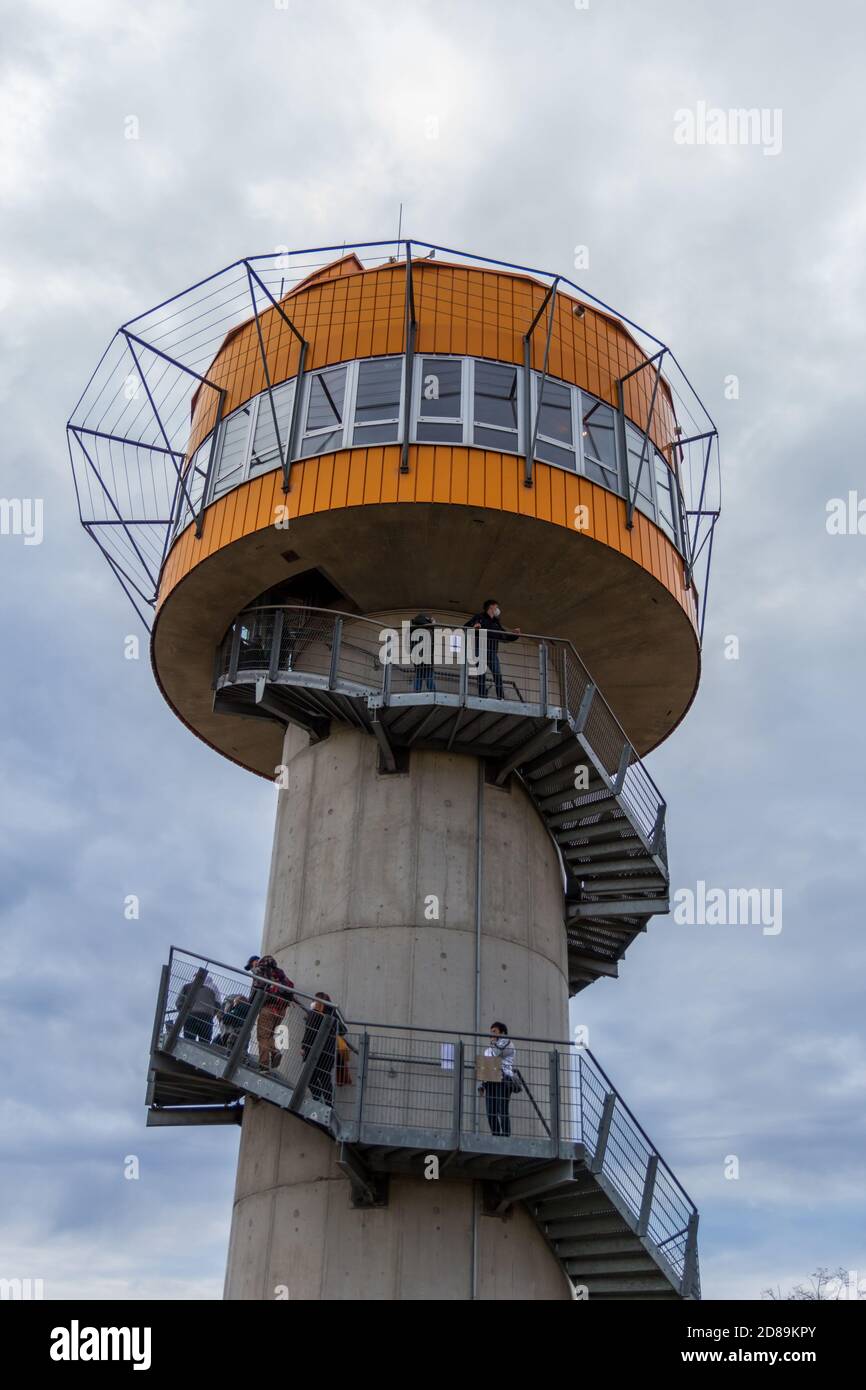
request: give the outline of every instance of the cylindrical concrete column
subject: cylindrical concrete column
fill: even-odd
[[[514,1035],[566,1038],[568,997],[561,879],[557,854],[533,805],[517,782],[503,789],[483,783],[476,758],[439,752],[413,751],[406,773],[381,774],[375,740],[360,732],[339,727],[316,746],[292,728],[285,739],[286,786],[279,796],[263,946],[305,991],[326,990],[352,1020],[471,1031],[476,1025],[476,964],[480,961],[480,1029],[501,1018]],[[349,1183],[336,1164],[336,1146],[322,1133],[265,1103],[246,1100],[226,1286],[226,1298],[457,1299],[476,1298],[570,1298],[566,1277],[527,1212],[514,1208],[506,1220],[477,1215],[478,1193],[471,1181],[393,1177],[387,1207],[363,1211],[351,1207]]]

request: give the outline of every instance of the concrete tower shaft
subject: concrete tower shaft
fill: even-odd
[[[569,1025],[561,871],[552,841],[523,787],[488,785],[480,760],[439,752],[413,752],[406,773],[378,773],[376,742],[358,731],[339,730],[317,745],[290,728],[284,743],[285,785],[279,796],[263,945],[295,980],[340,1000],[349,1017],[427,1028],[437,1025],[474,1033],[501,1018],[515,1034],[564,1039]],[[536,1225],[522,1209],[514,1220],[480,1216],[480,1195],[471,1181],[426,1180],[419,1162],[417,1176],[391,1178],[387,1208],[368,1212],[354,1211],[333,1143],[293,1118],[255,1101],[245,1110],[226,1287],[227,1298],[273,1297],[272,1288],[285,1283],[293,1298],[570,1298],[568,1284]]]

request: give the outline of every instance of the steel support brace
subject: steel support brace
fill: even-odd
[[[560,277],[557,276],[550,285],[524,337],[524,368],[525,432],[526,444],[524,486],[529,487],[533,486],[533,466],[544,387],[548,371],[549,355],[556,304],[555,293]],[[550,306],[542,373],[539,384],[538,401],[533,428],[531,376],[531,342],[534,331],[549,302]]]
[[[264,1002],[264,991],[258,989],[235,1040],[220,1079],[230,1082],[246,1055],[249,1039]]]
[[[406,241],[405,334],[404,409],[404,424],[401,454],[400,473],[409,473],[409,448],[411,428],[413,397],[414,360],[417,329],[412,258],[410,241]]]
[[[289,435],[285,454],[281,451],[281,458],[283,462],[283,494],[289,493],[290,488],[289,476],[291,463],[297,453],[296,445],[302,393],[307,355],[309,344],[257,273],[246,259],[244,263],[248,276],[252,276],[299,344],[299,358]]]
[[[388,1175],[374,1173],[363,1160],[358,1152],[346,1143],[341,1143],[337,1160],[338,1165],[348,1178],[352,1188],[352,1205],[357,1208],[384,1207],[388,1202]]]

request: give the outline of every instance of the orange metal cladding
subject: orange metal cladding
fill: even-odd
[[[695,591],[686,589],[682,558],[661,530],[636,510],[633,529],[627,530],[625,501],[586,479],[541,462],[533,463],[533,488],[523,487],[523,458],[470,447],[412,445],[409,455],[410,473],[399,474],[400,446],[355,448],[292,463],[290,493],[284,496],[279,469],[243,484],[207,508],[201,538],[188,526],[171,549],[161,578],[159,603],[196,564],[244,535],[274,523],[277,507],[288,506],[290,519],[328,509],[391,502],[436,502],[501,509],[573,529],[578,505],[588,508],[584,533],[632,558],[667,588],[696,625]],[[419,260],[413,266],[417,329],[416,352],[473,356],[523,364],[523,334],[544,300],[546,288],[523,275]],[[352,359],[402,353],[405,345],[405,263],[365,270],[352,254],[301,283],[281,302],[308,344],[306,371]],[[557,292],[548,366],[550,375],[580,386],[616,406],[616,380],[646,360],[646,356],[619,322],[587,305],[582,318],[574,314],[576,300]],[[228,334],[207,375],[225,391],[224,415],[267,389],[254,320]],[[280,314],[272,308],[259,314],[272,385],[298,373],[299,344]],[[654,370],[650,368],[629,378],[624,387],[625,414],[640,426],[649,414]],[[216,393],[202,389],[194,403],[189,453],[193,452],[214,426]],[[651,436],[661,450],[671,445],[675,420],[665,382],[657,395]],[[546,309],[532,338],[532,367],[542,369],[548,320]]]

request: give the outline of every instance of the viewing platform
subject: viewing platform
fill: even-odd
[[[297,724],[315,740],[326,738],[334,722],[361,729],[378,740],[381,772],[398,772],[413,748],[437,749],[486,759],[489,779],[502,786],[514,775],[527,791],[558,849],[562,870],[571,994],[603,975],[615,976],[619,959],[653,914],[669,912],[664,798],[570,641],[527,635],[496,643],[499,673],[475,674],[467,661],[457,659],[464,632],[457,617],[437,619],[440,660],[422,665],[383,659],[384,633],[400,631],[406,615],[367,618],[331,610],[285,606],[259,606],[244,611],[231,625],[215,657],[214,711]]]
[[[695,1206],[589,1050],[563,1041],[513,1037],[515,1089],[500,1122],[479,1093],[479,1072],[490,1040],[486,1035],[348,1021],[334,1004],[312,1039],[307,1025],[315,997],[295,988],[277,1033],[278,1065],[263,1069],[258,1055],[256,1022],[266,998],[254,975],[173,947],[162,973],[154,1023],[147,1096],[149,1125],[239,1123],[245,1096],[268,1102],[326,1133],[339,1148],[338,1162],[350,1184],[355,1207],[387,1206],[390,1174],[423,1175],[432,1156],[442,1182],[471,1178],[483,1181],[486,1216],[504,1216],[512,1204],[523,1203],[544,1235],[576,1293],[594,1299],[696,1299],[700,1297],[697,1245],[698,1214]],[[508,1133],[491,1133],[491,1122]]]

